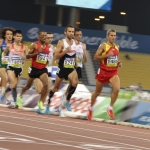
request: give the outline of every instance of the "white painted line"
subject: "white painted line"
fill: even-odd
[[[101,139],[97,138],[89,137],[90,136],[85,136],[77,134],[69,133],[70,132],[65,132],[54,130],[49,129],[41,128],[38,127],[25,125],[14,123],[4,121],[0,121],[1,123],[10,124],[14,125],[19,126],[30,128],[41,130],[54,132],[68,135],[80,137],[90,139],[101,141],[111,143],[119,144],[127,146],[135,147],[140,148],[142,148],[146,150],[149,150],[149,148],[137,146],[135,145],[128,144],[117,142],[112,141],[108,140]],[[0,131],[1,133],[1,129]]]
[[[31,117],[35,117],[43,119],[46,119],[51,121],[52,120],[57,121],[61,122],[59,121],[63,122],[67,122],[71,123],[84,125],[88,126],[92,126],[97,127],[101,129],[103,128],[117,130],[129,132],[142,134],[149,135],[150,133],[141,132],[130,130],[123,129],[115,128],[115,126],[111,127],[99,125],[94,125],[94,124],[90,122],[89,121],[86,125],[84,121],[84,123],[75,121],[76,120],[71,121],[67,121],[69,120],[59,118],[59,119],[54,118],[50,117],[45,117],[42,115],[31,115],[18,112],[17,112],[8,111],[0,110],[0,112],[5,112],[10,114],[10,113],[11,112],[11,115],[13,112],[13,114],[22,115],[28,117],[26,116]]]
[[[132,136],[127,136],[122,134],[121,136],[121,134],[117,134],[108,132],[104,132],[102,131],[89,129],[77,127],[66,125],[62,125],[57,123],[45,122],[34,119],[30,119],[21,117],[16,117],[8,115],[10,116],[2,115],[0,115],[1,116],[2,116],[6,118],[13,118],[21,120],[25,120],[33,122],[36,122],[44,124],[49,124],[57,126],[59,126],[63,127],[76,129],[81,130],[93,132],[97,132],[95,133],[99,132],[100,133],[107,134],[117,136],[130,138],[135,139],[141,140],[142,142],[142,140],[145,141],[149,141],[150,143],[150,140],[148,139],[140,138]]]
[[[13,133],[14,132],[9,132],[1,130],[0,131],[0,132],[9,134],[14,135],[20,136],[32,139],[37,140],[44,141],[45,142],[52,143],[62,146],[75,147],[76,148],[88,150],[93,150],[89,148],[84,148],[79,146],[69,145],[70,144],[65,144],[58,142],[47,140],[39,138],[34,137],[21,134]],[[14,124],[12,123],[6,122],[2,122],[8,124]],[[15,124],[13,125],[18,125],[23,126],[25,125]]]
[[[0,150],[8,150],[10,149],[1,148],[0,146]]]

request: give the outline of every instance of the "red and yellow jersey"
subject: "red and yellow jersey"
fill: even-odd
[[[105,47],[105,50],[102,54],[102,56],[105,56],[108,52],[113,51],[114,55],[115,56],[111,56],[102,60],[100,60],[100,69],[102,69],[108,71],[114,71],[118,69],[118,61],[119,49],[118,45],[114,44],[114,46],[109,45],[108,43],[104,43]]]

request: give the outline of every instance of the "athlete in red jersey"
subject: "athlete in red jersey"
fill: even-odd
[[[89,112],[87,118],[90,120],[92,120],[92,114],[93,108],[92,108],[95,103],[97,97],[101,92],[104,84],[109,83],[112,85],[113,90],[112,92],[110,105],[107,110],[107,112],[109,116],[111,119],[115,119],[115,117],[113,111],[113,106],[118,96],[118,95],[120,88],[120,81],[118,75],[118,67],[121,67],[122,65],[121,61],[118,61],[119,50],[119,46],[114,43],[114,42],[116,38],[116,31],[111,29],[107,31],[107,37],[108,41],[107,42],[100,45],[94,57],[95,62],[96,61],[100,61],[100,67],[98,70],[96,77],[96,88],[91,98],[91,107],[89,108]]]
[[[38,102],[39,110],[45,110],[43,104],[48,94],[49,88],[48,76],[48,72],[46,66],[48,62],[49,49],[49,45],[50,44],[46,43],[46,39],[47,35],[46,31],[43,31],[43,30],[38,33],[38,37],[39,41],[37,41],[31,44],[30,50],[26,57],[27,59],[32,58],[32,64],[30,68],[29,66],[28,74],[29,76],[27,80],[26,86],[24,87],[23,88],[20,95],[17,99],[17,103],[19,107],[21,107],[22,101],[22,96],[31,86],[35,78],[39,78],[41,81],[43,85],[43,88],[42,88],[40,101]],[[38,111],[40,112],[42,111]]]

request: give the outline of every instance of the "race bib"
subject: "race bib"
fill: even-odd
[[[111,56],[107,58],[107,66],[110,67],[116,67],[118,63],[118,56]]]
[[[2,64],[8,64],[9,58],[9,56],[5,56],[5,62],[2,61]]]
[[[19,57],[12,57],[11,60],[11,66],[15,68],[21,68],[23,63],[23,60]]]
[[[64,63],[64,68],[74,68],[75,64],[75,58],[65,58]]]
[[[46,64],[48,60],[48,55],[47,54],[39,53],[37,56],[36,62],[43,64]]]

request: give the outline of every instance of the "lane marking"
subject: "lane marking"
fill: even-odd
[[[21,117],[23,118],[17,117],[12,116],[0,115],[1,116],[8,118],[14,118],[20,120],[27,120],[32,122],[36,122],[46,124],[50,124],[54,125],[59,126],[70,128],[82,130],[94,132],[97,132],[105,134],[113,135],[117,136],[130,138],[135,139],[146,141],[149,141],[150,143],[150,140],[149,139],[141,138],[130,136],[126,135],[128,136],[124,135],[118,134],[107,132],[106,132],[95,130],[88,129],[76,127],[65,125],[57,124],[55,123],[45,122],[34,119],[30,120],[32,119],[25,118]]]
[[[39,138],[34,137],[21,134],[13,133],[14,132],[9,132],[1,130],[0,131],[0,132],[9,134],[14,135],[20,136],[32,139],[37,140],[44,141],[45,142],[57,144],[59,147],[59,145],[62,146],[73,147],[81,149],[89,150],[93,150],[89,148],[84,148],[80,146],[76,146],[62,143],[49,140],[47,140]],[[8,124],[12,124],[14,123],[0,121],[1,122]],[[16,125],[20,125],[18,124],[13,124]],[[25,125],[21,125],[19,126],[23,126]]]
[[[26,116],[35,117],[45,119],[47,119],[51,121],[52,120],[64,122],[74,123],[88,126],[93,126],[97,127],[101,129],[102,127],[108,129],[113,129],[114,131],[114,129],[122,131],[126,131],[136,133],[148,135],[150,134],[150,132],[148,133],[140,132],[131,130],[121,129],[115,128],[114,125],[110,125],[114,127],[106,127],[110,124],[107,124],[107,126],[97,125],[95,125],[89,122],[87,124],[79,122],[73,121],[69,121],[64,118],[63,121],[61,118],[59,119],[52,118],[52,116],[50,117],[43,117],[39,115],[37,116],[38,115],[33,115],[25,114],[18,112],[11,112],[11,113],[15,114],[19,115],[18,114]],[[10,114],[10,111],[6,111],[0,110],[1,112],[5,112]],[[119,126],[118,124],[117,126]],[[122,127],[121,125],[120,127]]]
[[[49,131],[53,132],[60,133],[64,134],[69,135],[80,137],[87,138],[87,139],[91,139],[100,141],[112,143],[119,144],[123,145],[128,146],[134,147],[141,148],[148,150],[149,150],[149,148],[137,146],[135,145],[133,145],[122,143],[117,142],[108,140],[101,139],[89,137],[88,136],[84,136],[76,134],[68,133],[70,132],[65,132],[54,130],[49,129],[41,128],[38,127],[25,125],[14,123],[4,121],[0,121],[2,123],[8,124],[12,124],[17,126],[21,126],[30,128],[44,130],[45,131]],[[1,129],[0,132],[2,131]]]

